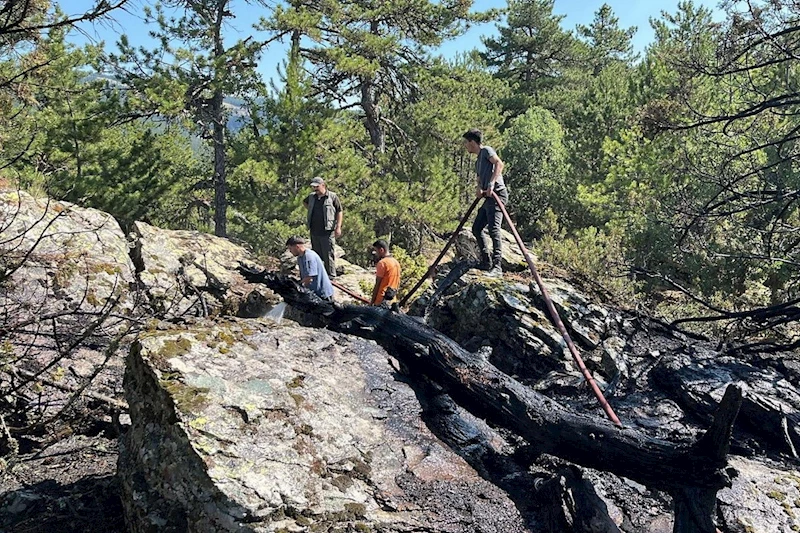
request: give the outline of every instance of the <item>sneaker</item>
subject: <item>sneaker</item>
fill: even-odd
[[[487,275],[494,276],[498,276],[496,277],[502,276],[502,269],[500,265],[495,265],[488,271]]]
[[[487,271],[491,270],[492,266],[490,259],[487,257],[479,261],[478,268],[480,270]]]

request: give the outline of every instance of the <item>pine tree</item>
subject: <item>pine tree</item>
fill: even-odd
[[[110,58],[116,69],[116,73],[127,86],[135,90],[135,98],[129,97],[127,101],[133,114],[140,116],[158,115],[182,121],[188,112],[192,120],[184,122],[192,131],[210,144],[213,160],[213,174],[209,182],[214,191],[214,230],[216,235],[227,236],[227,112],[225,106],[225,98],[245,95],[260,83],[255,71],[256,61],[265,44],[247,36],[226,47],[224,30],[235,17],[231,9],[232,0],[170,0],[156,5],[154,10],[146,9],[146,20],[156,26],[151,35],[160,42],[160,48],[152,50],[132,47],[124,36],[120,43],[120,54]],[[177,10],[179,16],[171,17],[167,15],[167,10]]]
[[[626,65],[631,66],[636,57],[633,51],[632,39],[636,32],[636,27],[631,27],[624,29],[619,27],[619,20],[614,14],[611,7],[607,4],[603,4],[595,13],[592,23],[588,26],[578,25],[577,30],[578,36],[588,45],[589,61],[594,75],[598,75],[605,67],[614,62],[620,62]]]
[[[505,25],[498,27],[498,37],[485,38],[484,43],[486,50],[481,54],[488,66],[496,69],[496,75],[514,85],[520,96],[527,97],[528,103],[523,98],[510,107],[515,115],[524,112],[528,105],[542,93],[558,84],[566,68],[576,63],[577,49],[577,42],[571,33],[562,29],[561,25],[564,15],[553,15],[554,0],[509,0],[507,17]]]
[[[391,2],[351,1],[291,0],[286,8],[279,7],[265,26],[281,34],[300,33],[304,38],[301,42],[301,54],[313,69],[312,76],[316,92],[342,109],[359,107],[372,144],[379,153],[386,150],[386,127],[395,127],[386,111],[395,104],[408,100],[414,91],[409,72],[414,69],[426,67],[428,50],[461,32],[469,21],[481,19],[482,15],[469,15],[472,0],[448,0],[441,2],[426,0],[399,0]]]

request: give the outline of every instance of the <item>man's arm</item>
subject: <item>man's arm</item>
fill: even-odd
[[[341,203],[337,195],[333,206],[336,212],[336,223],[334,231],[334,234],[337,238],[341,236],[342,230],[343,211]]]
[[[371,299],[370,303],[371,305],[375,305],[377,298],[379,294],[379,289],[381,282],[383,278],[378,276],[376,276],[375,284],[373,290]]]
[[[335,237],[340,237],[342,233],[342,227],[343,213],[341,210],[337,212],[336,216]]]
[[[493,164],[493,170],[491,178],[489,183],[487,189],[483,191],[483,196],[487,197],[491,196],[494,189],[494,185],[501,174],[504,167],[503,161],[495,154],[488,158],[489,162]]]

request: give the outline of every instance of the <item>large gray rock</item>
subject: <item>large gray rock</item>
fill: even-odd
[[[385,352],[373,343],[324,331],[252,321],[201,323],[183,330],[155,331],[143,337],[130,352],[125,391],[131,407],[132,426],[123,442],[118,469],[130,531],[252,531],[513,532],[526,530],[514,505],[501,490],[480,478],[470,466],[433,436],[420,418],[420,408],[413,390],[396,378]]]
[[[22,315],[31,314],[42,316],[49,313],[72,310],[90,313],[102,310],[111,301],[117,301],[115,308],[119,311],[130,310],[135,302],[129,290],[134,281],[133,268],[129,254],[129,244],[117,221],[107,213],[45,198],[34,198],[25,191],[0,191],[0,259],[4,281],[5,306],[18,306],[17,312]]]
[[[716,355],[711,357],[701,352],[690,355],[681,354],[663,359],[652,371],[652,379],[656,387],[663,389],[686,410],[710,422],[726,387],[735,382],[743,391],[743,401],[737,420],[737,426],[751,431],[759,445],[790,455],[796,455],[800,445],[800,391],[773,368],[758,368],[737,358]]]
[[[102,408],[86,396],[96,393],[112,396],[121,391],[122,357],[117,356],[116,348],[131,323],[128,319],[139,314],[134,270],[129,255],[129,244],[117,221],[107,213],[45,198],[35,198],[26,192],[3,190],[0,194],[0,291],[3,301],[0,325],[3,331],[0,409],[8,407],[5,416],[19,426],[49,421],[54,432],[60,431],[59,423],[69,432],[80,431]],[[16,389],[13,395],[7,393],[12,387]]]
[[[220,314],[249,317],[262,316],[278,299],[268,289],[247,283],[237,270],[239,263],[253,264],[254,260],[249,251],[227,239],[201,232],[184,230],[164,230],[142,222],[135,222],[132,229],[135,240],[133,257],[140,280],[156,313],[167,317],[216,315]]]
[[[528,379],[538,379],[553,371],[570,372],[572,368],[571,356],[561,335],[551,323],[537,287],[532,289],[530,285],[511,279],[491,277],[473,268],[443,292],[428,313],[429,323],[469,349],[476,350],[481,344],[493,347],[492,361],[507,372]],[[615,318],[602,307],[588,302],[585,297],[565,283],[548,281],[548,288],[567,328],[577,343],[595,347],[606,337],[609,324]],[[430,294],[419,299],[415,312],[429,303]]]
[[[718,492],[718,501],[721,530],[733,533],[764,533],[800,531],[800,473],[796,468],[792,469],[765,461],[748,459],[734,456],[730,458],[730,466],[734,468],[737,474],[731,487]]]

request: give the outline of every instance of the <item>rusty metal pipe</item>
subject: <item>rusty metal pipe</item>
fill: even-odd
[[[404,297],[400,300],[399,305],[404,306],[412,295],[414,294],[428,277],[432,275],[436,267],[446,253],[449,248],[455,240],[469,217],[477,205],[481,198],[477,197],[461,220],[458,226],[435,261],[433,262],[424,275]]]
[[[371,301],[361,296],[338,283],[333,280],[330,280],[332,285],[336,287],[350,296],[360,301],[369,305]]]
[[[500,208],[508,224],[536,282],[542,294],[552,321],[563,337],[574,360],[607,416],[616,425],[622,428],[622,424],[601,391],[585,364],[567,331],[556,309],[527,249],[524,244],[504,205],[493,190],[492,195]]]

